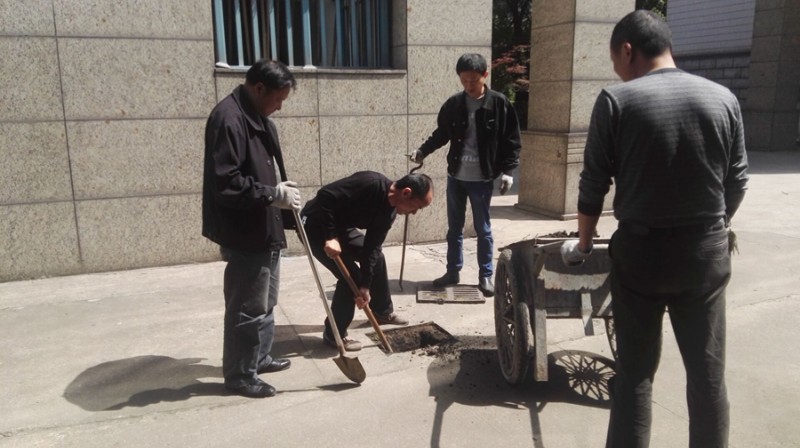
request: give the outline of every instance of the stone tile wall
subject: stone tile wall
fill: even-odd
[[[706,78],[729,88],[738,98],[742,106],[746,105],[747,91],[749,80],[750,52],[739,52],[727,54],[683,56],[677,55],[675,58],[677,66],[683,70]]]
[[[216,247],[200,235],[203,143],[204,124],[212,107],[244,79],[244,72],[215,69],[211,2],[206,0],[29,0],[0,0],[0,53],[11,56],[0,60],[0,157],[0,277],[0,281],[214,260],[218,259]],[[491,0],[392,0],[394,70],[368,71],[295,70],[299,86],[275,118],[286,155],[287,170],[300,183],[304,198],[310,199],[321,185],[361,169],[372,169],[398,179],[412,167],[404,156],[421,144],[434,128],[439,107],[448,96],[462,89],[454,69],[459,54],[475,51],[491,57]],[[446,231],[445,194],[445,147],[426,160],[424,171],[435,179],[435,204],[410,218],[410,241],[443,240]],[[386,242],[390,244],[401,242],[403,219],[399,217]],[[297,254],[300,243],[290,234],[290,249]],[[467,235],[474,235],[468,216]]]

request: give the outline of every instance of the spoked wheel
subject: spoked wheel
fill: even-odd
[[[615,374],[613,363],[606,358],[582,351],[563,351],[553,354],[555,366],[562,371],[572,392],[584,400],[592,402],[608,402],[611,398],[611,380]]]
[[[615,326],[614,322],[613,317],[604,317],[607,338],[609,343],[609,346],[615,361],[617,360],[617,354],[616,335]]]
[[[516,385],[524,381],[531,359],[533,347],[533,338],[528,305],[520,298],[513,269],[510,250],[505,250],[500,255],[496,270],[494,303],[495,317],[495,326],[498,350],[498,356],[502,374],[508,383]]]

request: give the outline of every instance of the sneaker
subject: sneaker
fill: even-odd
[[[274,396],[277,392],[275,388],[262,380],[259,379],[253,382],[234,386],[224,386],[229,392],[251,398],[265,398]]]
[[[457,285],[460,281],[460,276],[458,272],[449,271],[442,276],[432,281],[435,287],[443,287],[451,285]]]
[[[344,346],[345,351],[351,352],[358,351],[362,350],[362,344],[358,341],[347,336],[341,338]],[[326,334],[323,334],[323,339],[324,343],[330,347],[334,348],[338,350],[338,347],[334,338],[332,337],[329,338]]]
[[[483,277],[479,279],[479,288],[485,297],[490,297],[494,296],[494,286],[492,281],[490,277]]]
[[[409,321],[406,319],[400,316],[396,313],[391,313],[387,315],[380,315],[376,314],[375,317],[377,322],[381,325],[396,325],[401,326],[408,325]]]

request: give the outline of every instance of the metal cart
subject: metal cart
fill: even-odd
[[[602,318],[605,322],[606,332],[613,356],[616,358],[616,344],[611,310],[609,276],[611,261],[608,255],[608,239],[595,239],[592,255],[581,265],[576,267],[566,266],[561,259],[560,250],[565,238],[535,238],[514,243],[500,249],[501,253],[497,265],[495,280],[495,325],[499,362],[504,377],[510,384],[519,384],[524,381],[532,359],[534,368],[533,377],[535,381],[548,381],[546,322],[547,318],[581,318],[587,335],[594,334],[592,318]]]

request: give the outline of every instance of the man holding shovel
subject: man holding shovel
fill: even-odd
[[[412,214],[432,203],[433,185],[429,176],[422,174],[410,174],[395,182],[380,173],[363,171],[324,186],[319,191],[316,197],[308,202],[301,213],[312,254],[335,275],[338,280],[331,305],[332,313],[347,351],[361,350],[361,343],[346,336],[348,327],[353,320],[356,305],[360,309],[367,305],[373,311],[379,324],[407,325],[408,321],[394,312],[389,287],[388,275],[382,245],[398,213],[403,215]],[[339,255],[361,291],[359,297],[355,297],[348,284],[340,272],[335,260]],[[326,318],[323,339],[328,346],[336,346],[330,323]]]
[[[223,374],[226,388],[234,393],[255,398],[275,396],[276,389],[259,378],[259,374],[284,370],[290,366],[290,360],[274,358],[270,354],[274,336],[274,308],[278,301],[280,253],[286,246],[282,210],[299,209],[302,200],[295,183],[287,180],[275,124],[266,117],[281,108],[296,83],[290,71],[281,62],[260,60],[248,70],[245,83],[237,87],[212,110],[206,126],[203,195],[203,235],[220,246],[222,257],[227,262],[224,277],[225,315],[224,319]],[[281,177],[277,178],[276,165]]]

